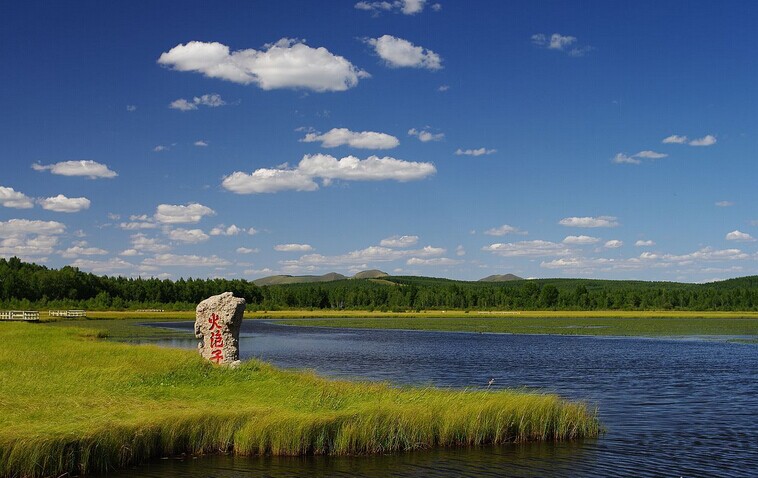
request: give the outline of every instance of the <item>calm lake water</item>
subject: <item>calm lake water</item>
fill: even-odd
[[[485,387],[490,377],[495,379],[493,387],[522,387],[546,391],[596,404],[607,433],[598,439],[557,444],[549,443],[401,453],[385,456],[276,458],[272,457],[206,457],[190,460],[164,460],[117,474],[121,476],[157,477],[330,476],[542,476],[673,476],[758,476],[758,345],[703,340],[581,337],[338,329],[282,326],[274,323],[244,321],[240,342],[242,358],[258,357],[282,367],[311,368],[324,375],[448,387]],[[167,346],[196,348],[196,339],[160,341]],[[193,323],[155,324],[192,331]]]

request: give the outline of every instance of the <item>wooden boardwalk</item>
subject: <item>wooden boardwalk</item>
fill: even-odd
[[[40,315],[39,311],[0,311],[0,321],[19,321],[36,322],[40,320]]]
[[[63,317],[67,318],[82,317],[86,317],[86,310],[48,310],[48,317]]]

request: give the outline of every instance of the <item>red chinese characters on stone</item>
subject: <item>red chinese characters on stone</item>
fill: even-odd
[[[210,340],[210,347],[213,348],[223,348],[224,342],[223,344],[223,339],[222,335],[220,331],[215,331],[211,333]]]
[[[208,320],[211,325],[210,324],[209,330],[213,331],[213,330],[217,329],[221,329],[221,327],[218,323],[219,319],[220,319],[218,315],[214,313],[212,313]]]
[[[216,362],[217,364],[224,360],[223,356],[223,352],[222,349],[213,349],[211,352],[210,360]]]
[[[223,353],[223,345],[224,347],[223,337],[221,331],[221,326],[218,322],[220,318],[217,314],[213,313],[208,320],[210,324],[209,331],[211,331],[209,342],[211,349],[210,361],[214,361],[218,364],[224,360]]]

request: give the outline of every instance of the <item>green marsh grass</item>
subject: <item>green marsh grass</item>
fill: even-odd
[[[550,317],[523,315],[498,316],[492,315],[484,316],[473,314],[466,317],[420,317],[358,318],[317,318],[305,320],[290,318],[277,320],[278,324],[348,328],[448,331],[465,332],[570,335],[627,336],[733,336],[758,337],[758,318],[750,316],[744,317],[736,315],[730,316],[702,317],[650,316],[639,312],[637,316],[621,317],[586,317],[578,316]]]
[[[563,440],[597,436],[601,429],[595,411],[585,404],[566,401],[554,395],[509,391],[393,387],[387,384],[328,380],[308,371],[283,371],[263,362],[252,360],[235,369],[220,368],[205,362],[191,351],[101,341],[96,321],[80,321],[81,328],[48,324],[0,323],[0,408],[0,475],[18,477],[58,476],[64,473],[86,474],[106,471],[165,456],[184,454],[198,455],[211,453],[297,455],[306,454],[366,454],[421,449],[437,446],[469,446],[536,440]]]

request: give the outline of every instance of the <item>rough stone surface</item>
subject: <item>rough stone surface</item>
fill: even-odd
[[[245,299],[234,297],[231,292],[226,292],[219,295],[213,296],[200,302],[196,308],[195,335],[199,339],[198,348],[200,354],[205,358],[214,363],[234,366],[239,363],[239,332],[246,304]]]

